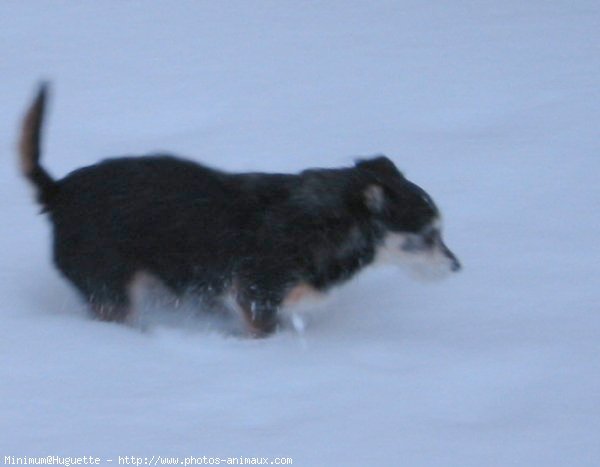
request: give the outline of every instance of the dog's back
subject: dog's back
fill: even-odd
[[[77,170],[57,183],[57,193],[47,206],[55,228],[55,259],[60,269],[76,282],[81,282],[75,275],[89,278],[92,273],[104,277],[117,274],[120,282],[130,280],[138,269],[156,274],[173,289],[180,290],[190,281],[201,279],[203,269],[193,268],[197,264],[204,264],[221,273],[225,265],[219,250],[224,244],[237,241],[223,229],[233,225],[238,236],[247,231],[245,224],[251,224],[250,210],[243,207],[244,199],[226,189],[220,174],[188,162],[166,156],[154,157],[124,158],[109,160],[93,166]],[[81,259],[90,256],[89,248],[103,253],[108,271],[99,271],[95,253],[88,266]]]

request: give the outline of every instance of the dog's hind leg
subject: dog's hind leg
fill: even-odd
[[[83,261],[78,262],[78,267],[71,267],[64,261],[56,262],[64,274],[80,293],[82,297],[87,303],[94,318],[104,321],[117,322],[125,322],[130,318],[132,282],[134,277],[134,273],[126,268],[103,269],[99,261],[92,265],[86,264],[83,269]]]
[[[91,288],[89,292],[85,293],[87,301],[95,318],[102,321],[123,323],[132,318],[132,314],[131,310],[132,306],[131,299],[129,295],[130,289],[126,284],[118,283],[107,283]]]
[[[80,237],[72,235],[56,236],[55,241],[54,255],[55,263],[59,269],[80,293],[95,318],[103,321],[126,322],[130,317],[132,285],[136,277],[136,266],[110,247],[86,238],[82,241]]]
[[[130,310],[128,304],[105,303],[93,302],[90,305],[95,317],[101,321],[114,322],[120,322],[118,323],[126,322],[130,314]]]

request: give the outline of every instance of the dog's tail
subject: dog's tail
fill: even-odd
[[[27,111],[23,120],[19,144],[19,148],[21,169],[25,177],[29,179],[36,189],[38,201],[44,206],[44,209],[48,209],[51,199],[57,190],[57,183],[40,164],[41,133],[48,91],[48,83],[42,83],[33,102]]]

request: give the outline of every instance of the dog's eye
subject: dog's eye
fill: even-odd
[[[428,247],[433,247],[439,238],[440,234],[439,230],[436,228],[429,228],[425,230],[421,233],[423,243]]]
[[[433,231],[423,236],[423,242],[426,246],[430,247],[434,245],[436,238],[436,231]]]
[[[400,246],[401,250],[408,252],[414,252],[421,251],[433,248],[438,241],[440,233],[438,229],[430,228],[418,234],[410,234],[406,235],[401,245]]]
[[[423,237],[415,235],[408,235],[406,237],[401,245],[401,250],[408,252],[413,252],[422,250],[425,246],[423,239]]]

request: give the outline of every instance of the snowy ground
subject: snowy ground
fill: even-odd
[[[5,455],[182,456],[286,456],[299,465],[508,466],[594,466],[600,464],[600,319],[598,303],[600,168],[600,9],[596,1],[304,2],[281,1],[75,2],[0,2],[0,154],[4,169],[0,170],[0,461]],[[231,170],[295,171],[305,167],[348,165],[354,156],[384,152],[433,195],[445,213],[447,242],[466,266],[462,274],[437,285],[415,283],[399,270],[370,270],[335,294],[309,322],[303,337],[289,331],[261,341],[235,338],[208,320],[166,310],[148,315],[146,331],[88,320],[75,294],[51,267],[47,219],[37,215],[29,189],[17,173],[14,146],[18,122],[38,78],[50,78],[55,87],[43,157],[56,177],[106,156],[166,149]]]

